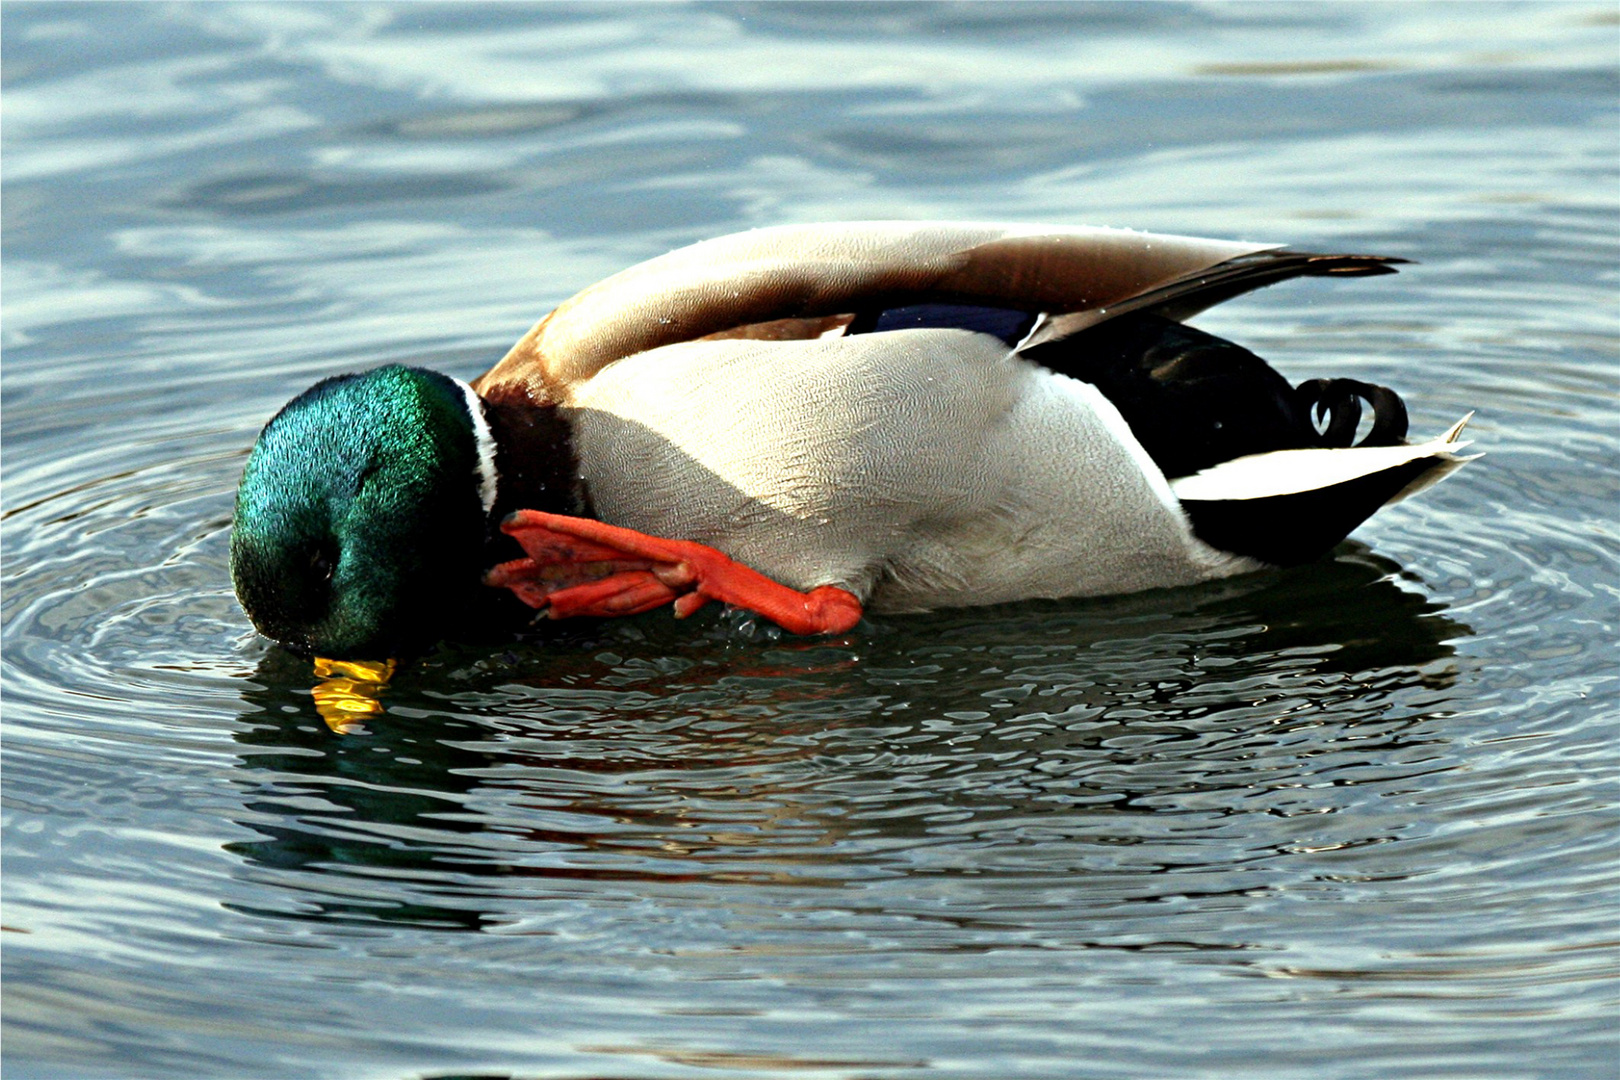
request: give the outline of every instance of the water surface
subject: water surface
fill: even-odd
[[[4,10],[4,1066],[8,1077],[369,1076],[1596,1077],[1617,1071],[1616,676],[1620,30],[1611,5],[597,6],[7,5]],[[1143,596],[869,620],[841,639],[797,640],[720,612],[573,626],[508,646],[451,647],[402,672],[363,731],[335,735],[314,711],[310,668],[255,637],[231,597],[225,565],[232,491],[254,432],[286,398],[323,375],[398,360],[476,376],[549,307],[602,275],[681,243],[753,225],[869,216],[1088,222],[1416,258],[1398,278],[1285,284],[1207,313],[1198,325],[1253,347],[1295,380],[1344,373],[1403,390],[1421,435],[1470,411],[1482,462],[1372,522],[1316,566]]]

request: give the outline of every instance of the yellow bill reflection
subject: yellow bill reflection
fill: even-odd
[[[396,661],[391,659],[384,662],[335,660],[317,656],[314,661],[314,673],[321,681],[312,689],[316,709],[331,730],[338,734],[358,734],[364,732],[363,721],[368,717],[380,715],[385,711],[379,697],[397,668]]]

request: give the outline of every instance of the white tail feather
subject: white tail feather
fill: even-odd
[[[1470,445],[1456,439],[1472,416],[1471,412],[1441,436],[1426,442],[1393,446],[1282,450],[1241,457],[1171,481],[1171,491],[1178,499],[1197,501],[1245,500],[1285,495],[1326,488],[1391,469],[1428,457],[1435,464],[1389,500],[1391,504],[1432,485],[1480,455],[1461,456],[1454,452]]]

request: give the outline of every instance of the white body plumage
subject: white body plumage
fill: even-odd
[[[868,598],[874,610],[906,611],[955,604],[1100,594],[1190,583],[1256,568],[1255,561],[1219,551],[1197,539],[1165,479],[1114,408],[1096,388],[1020,359],[998,339],[968,331],[933,329],[798,341],[718,341],[667,346],[614,362],[577,390],[571,403],[576,448],[591,501],[601,518],[656,535],[678,536],[706,543],[796,589],[832,583]]]

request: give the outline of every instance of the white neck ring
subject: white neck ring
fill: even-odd
[[[494,436],[484,413],[483,402],[467,383],[458,379],[453,379],[464,394],[474,430],[480,498],[485,516],[490,515],[496,500],[498,478],[495,457],[496,450]]]

